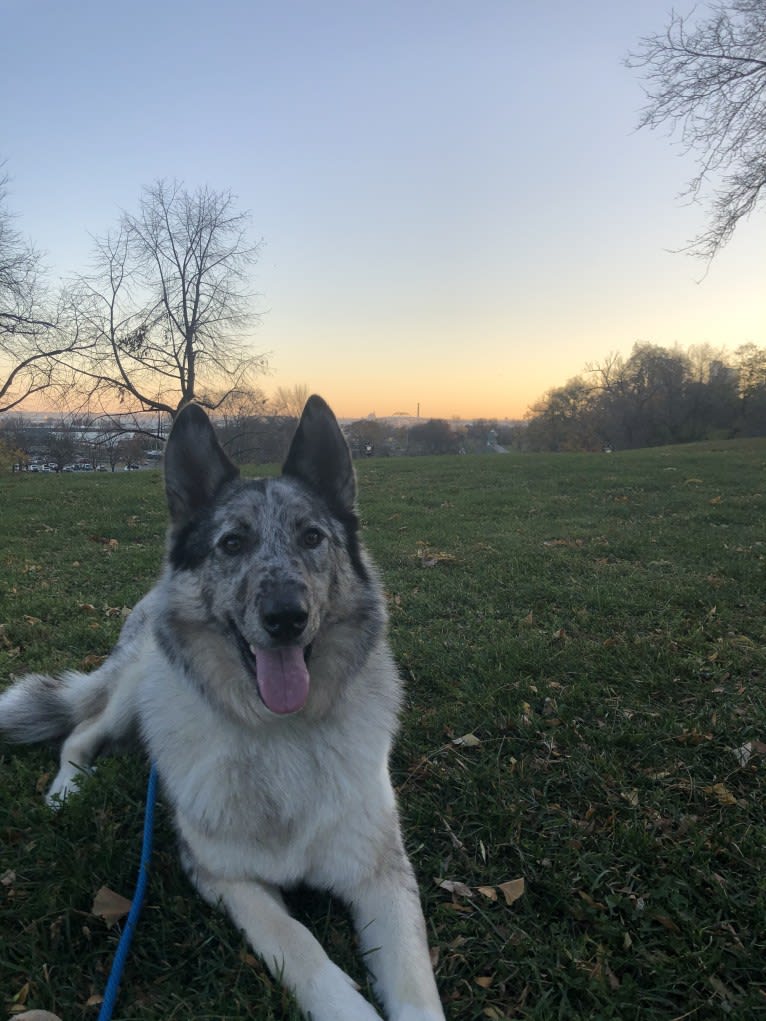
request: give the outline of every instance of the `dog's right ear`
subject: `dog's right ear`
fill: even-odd
[[[208,417],[199,405],[189,404],[180,410],[173,424],[166,446],[164,461],[165,487],[171,518],[174,524],[181,525],[190,520],[213,501],[216,494],[223,485],[239,477],[239,470],[228,457],[220,445]]]

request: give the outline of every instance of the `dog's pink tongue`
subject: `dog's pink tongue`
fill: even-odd
[[[267,707],[273,712],[279,714],[287,714],[295,712],[303,707],[308,697],[309,689],[309,677],[302,648],[292,646],[278,649],[258,649],[251,647],[256,659],[257,681],[262,699]]]

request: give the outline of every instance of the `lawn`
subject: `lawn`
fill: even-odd
[[[522,455],[373,460],[359,464],[363,534],[385,576],[394,648],[409,689],[402,730],[392,763],[408,844],[421,885],[440,988],[450,1020],[766,1018],[766,576],[766,441],[744,441],[602,455]],[[49,749],[0,749],[0,995],[7,1013],[35,1007],[93,1021],[119,933],[90,911],[102,885],[130,897],[138,861],[146,769],[138,756],[105,761],[83,793],[53,816],[40,799],[56,760]],[[0,685],[22,671],[95,665],[115,641],[124,612],[149,586],[160,564],[165,522],[161,476],[154,472],[94,476],[7,476],[1,479]],[[227,921],[193,895],[177,863],[168,817],[161,808],[150,888],[115,1016],[119,1019],[297,1019],[294,1008]],[[292,902],[337,961],[363,980],[344,912],[325,897],[302,892]]]

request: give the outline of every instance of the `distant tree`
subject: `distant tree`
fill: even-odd
[[[251,463],[255,462],[261,454],[259,438],[260,429],[259,424],[268,411],[268,402],[262,391],[254,391],[231,399],[222,406],[216,420],[216,427],[219,438],[230,457],[238,464]]]
[[[564,386],[550,390],[530,408],[523,443],[524,449],[558,450],[587,450],[644,447],[737,435],[766,435],[766,350],[753,344],[742,345],[732,356],[703,344],[684,351],[644,343],[635,345],[628,359],[614,353],[599,363],[588,364],[583,375],[568,381]]]
[[[737,348],[734,353],[740,401],[740,418],[736,430],[746,435],[766,435],[766,349],[758,347],[754,344],[748,343]]]
[[[51,389],[57,381],[58,359],[76,349],[76,339],[63,328],[56,311],[51,310],[51,299],[44,281],[40,253],[24,239],[14,225],[14,218],[6,203],[8,178],[3,175],[0,179],[0,414],[19,407],[24,401]]]
[[[279,386],[271,398],[270,404],[272,414],[292,418],[297,421],[309,396],[309,387],[305,384],[295,384],[291,387]]]
[[[604,441],[593,415],[593,388],[581,377],[574,377],[562,387],[551,389],[531,408],[528,416],[527,439],[532,449],[542,449],[556,452],[598,449]]]
[[[27,459],[23,450],[9,442],[10,437],[0,437],[0,470],[6,471],[10,469],[17,470],[21,470],[26,467]]]
[[[390,441],[393,431],[383,423],[375,419],[362,419],[351,423],[344,431],[352,452],[356,457],[377,456],[390,452]]]
[[[56,466],[56,471],[61,471],[65,465],[70,464],[74,458],[80,433],[80,428],[78,423],[70,417],[62,417],[51,431],[47,446],[47,456],[49,461]]]
[[[459,438],[447,421],[439,419],[432,419],[420,424],[413,426],[409,431],[408,452],[412,454],[442,454],[457,453],[459,448]]]
[[[690,243],[689,250],[709,261],[729,241],[738,223],[751,213],[763,196],[766,183],[766,0],[730,0],[712,5],[709,17],[690,26],[687,19],[673,12],[666,31],[641,39],[638,50],[627,57],[627,66],[642,70],[648,101],[638,125],[654,129],[666,124],[679,133],[684,146],[698,154],[698,170],[684,193],[697,200],[710,188],[708,229]]]
[[[190,194],[181,184],[161,181],[144,190],[137,215],[124,213],[115,232],[96,241],[94,274],[77,278],[71,290],[70,303],[78,339],[87,352],[70,363],[83,404],[111,412],[117,402],[124,411],[158,411],[172,416],[185,404],[194,400],[213,410],[232,397],[254,389],[253,377],[264,368],[265,357],[253,353],[244,333],[254,322],[248,271],[257,254],[257,247],[248,241],[249,216],[236,210],[233,195],[204,188]]]

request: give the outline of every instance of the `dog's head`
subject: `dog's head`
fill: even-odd
[[[311,695],[315,659],[321,663],[321,647],[333,630],[359,609],[360,595],[371,583],[370,568],[357,538],[356,483],[349,449],[331,409],[319,396],[310,397],[305,407],[279,478],[243,480],[220,445],[208,417],[200,407],[190,404],[177,415],[165,451],[165,480],[171,519],[166,580],[169,605],[161,630],[164,645],[210,693],[210,684],[227,703],[242,703],[241,713],[251,713],[253,687],[269,712],[285,716],[303,709]]]

